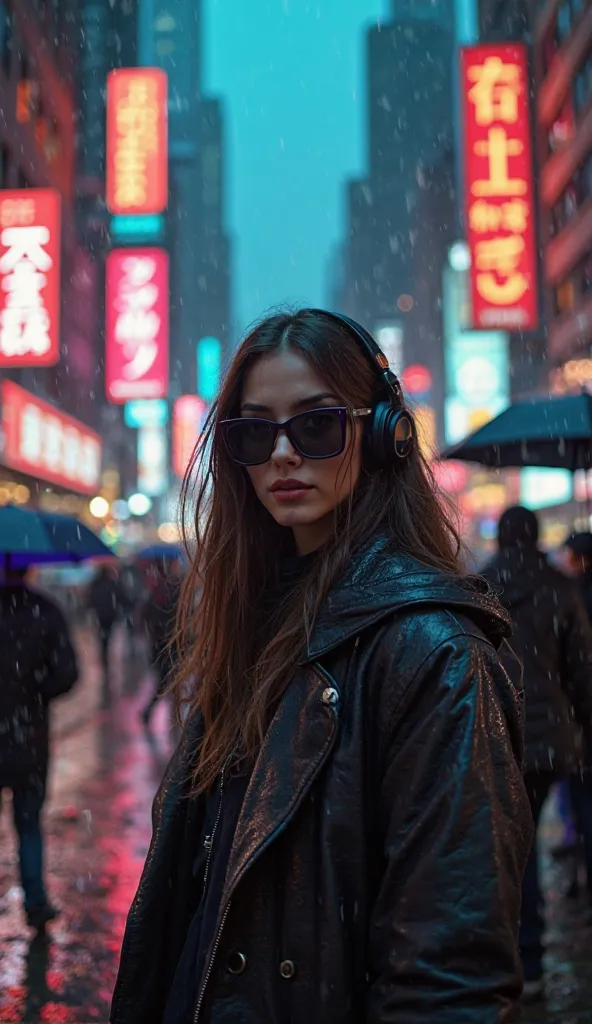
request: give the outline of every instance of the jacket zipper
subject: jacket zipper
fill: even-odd
[[[224,927],[231,908],[232,900],[229,900],[224,910],[212,949],[204,979],[199,995],[193,1020],[193,1024],[198,1024],[206,990],[212,973],[216,955],[220,944]],[[300,802],[299,800],[297,805],[291,809],[290,813],[268,838],[267,842],[262,845],[249,860],[236,880],[235,887],[239,884],[253,862],[268,845],[280,834],[287,822],[291,820]],[[322,767],[333,744],[332,739],[320,761],[316,766],[313,775],[309,781],[309,785],[313,782]],[[330,677],[316,661],[313,666],[313,670],[318,678],[324,682],[328,679],[332,681]]]
[[[211,976],[216,956],[221,939],[223,929],[231,907],[231,901],[229,901],[226,907],[220,923],[211,954],[203,984],[201,989],[196,1007],[193,1024],[198,1024],[198,1021],[203,1003],[207,986]]]
[[[204,846],[207,852],[206,862],[203,879],[203,894],[205,895],[212,856],[215,837],[218,829],[222,813],[225,778],[225,773],[229,760],[228,758],[223,767],[220,778],[219,799],[217,814],[211,834],[207,835],[204,840]]]

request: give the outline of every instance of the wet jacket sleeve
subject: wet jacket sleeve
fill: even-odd
[[[580,593],[573,587],[572,602],[565,620],[563,637],[564,671],[564,685],[572,703],[576,718],[584,733],[588,746],[592,745],[592,629]]]
[[[72,689],[78,678],[79,673],[76,655],[70,637],[66,621],[60,609],[53,605],[46,613],[46,627],[44,631],[44,637],[46,672],[42,685],[43,698],[50,700],[67,693]]]
[[[532,820],[521,774],[521,714],[519,698],[487,641],[463,635],[446,639],[430,653],[405,686],[397,676],[396,659],[385,667],[384,691],[398,694],[383,711],[391,726],[385,746],[380,793],[380,833],[384,836],[381,880],[371,919],[369,950],[370,986],[365,1024],[508,1024],[518,1020],[522,977],[517,941],[522,877],[532,838]]]

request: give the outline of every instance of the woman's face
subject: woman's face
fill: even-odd
[[[352,446],[351,427],[348,423],[345,449],[340,455],[327,459],[306,459],[295,450],[283,431],[279,432],[271,458],[264,464],[246,468],[257,497],[278,523],[293,530],[298,553],[302,555],[315,550],[329,538],[333,529],[335,508],[350,494],[358,480],[361,468],[362,428],[357,421]],[[263,357],[257,361],[246,377],[241,398],[241,417],[255,416],[283,423],[298,413],[318,408],[344,405],[343,401],[299,353],[287,350]],[[294,482],[294,490],[277,489],[287,481]]]

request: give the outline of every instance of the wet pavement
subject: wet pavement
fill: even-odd
[[[85,671],[77,691],[54,706],[54,759],[46,820],[48,873],[51,898],[64,910],[43,940],[35,939],[22,918],[20,891],[17,884],[16,852],[10,826],[10,804],[6,800],[0,826],[0,1022],[59,1022],[63,1024],[106,1024],[125,919],[139,877],[150,836],[150,805],[173,745],[166,707],[156,709],[151,739],[144,733],[138,714],[151,688],[144,653],[125,658],[123,636],[117,636],[114,648],[114,704],[109,710],[100,710],[100,677],[93,638],[83,629],[78,636]],[[586,929],[582,906],[565,898],[565,870],[545,856],[549,911],[546,1001],[524,1009],[523,1020],[529,1024],[589,1024],[592,1020],[592,929]],[[545,833],[547,847],[559,840],[552,816],[547,818]]]

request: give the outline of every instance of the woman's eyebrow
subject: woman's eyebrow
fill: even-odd
[[[332,393],[324,392],[309,396],[299,400],[290,407],[295,410],[313,406],[318,403],[330,399],[338,404],[340,400]],[[270,412],[271,410],[269,406],[252,402],[246,402],[241,405],[241,412],[245,411],[256,412]]]

